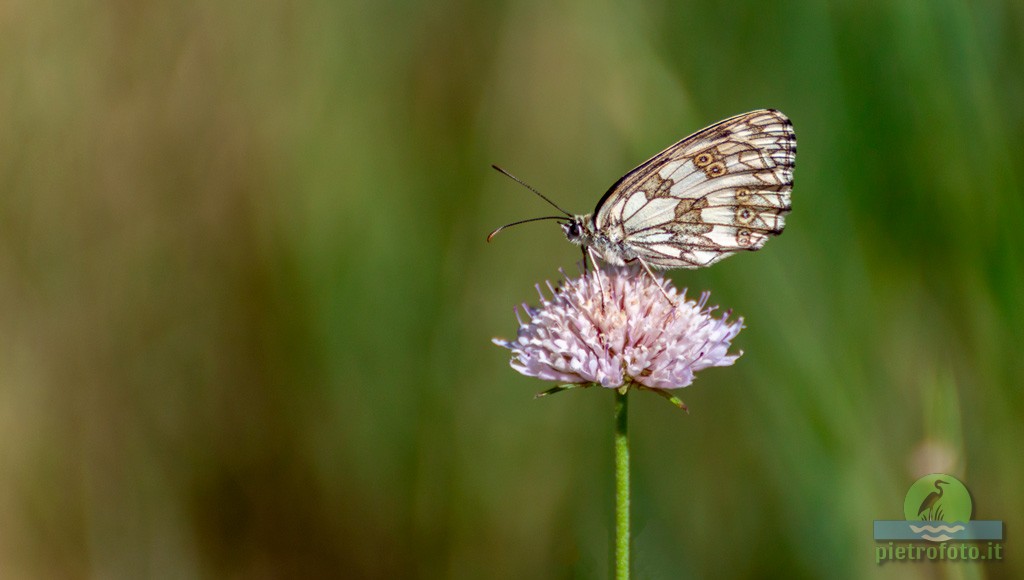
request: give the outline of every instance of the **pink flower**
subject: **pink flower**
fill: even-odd
[[[678,389],[691,384],[697,371],[710,367],[731,365],[742,354],[728,354],[731,341],[743,327],[743,318],[728,322],[730,311],[717,318],[711,316],[716,307],[705,307],[710,293],[704,292],[698,301],[688,300],[660,275],[654,279],[644,271],[628,267],[606,267],[573,279],[567,278],[558,289],[547,283],[552,298],[547,298],[537,285],[542,305],[536,309],[522,305],[530,319],[524,323],[517,308],[520,326],[515,340],[493,339],[494,343],[512,351],[511,366],[520,373],[546,380],[582,385],[594,384],[609,388]]]

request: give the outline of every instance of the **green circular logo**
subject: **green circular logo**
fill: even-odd
[[[905,498],[904,513],[907,521],[920,521],[969,522],[973,511],[972,501],[969,492],[962,482],[946,474],[930,474],[919,479],[911,486]]]

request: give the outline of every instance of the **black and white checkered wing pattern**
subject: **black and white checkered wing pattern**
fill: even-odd
[[[786,116],[776,110],[758,110],[728,119],[700,131],[673,145],[624,176],[601,199],[593,215],[594,230],[623,249],[623,259],[639,258],[652,267],[665,269],[706,267],[738,251],[760,249],[771,236],[781,233],[785,224],[784,215],[789,212],[796,150],[796,139],[792,124]]]

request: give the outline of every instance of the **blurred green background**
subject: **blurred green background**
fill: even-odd
[[[531,395],[552,385],[517,375],[491,337],[515,335],[514,304],[537,301],[533,284],[574,269],[579,255],[551,222],[524,226],[485,244],[484,235],[499,224],[551,212],[538,198],[488,168],[499,162],[571,210],[587,213],[612,181],[663,147],[714,121],[758,107],[778,107],[792,118],[800,141],[793,205],[786,232],[757,253],[740,255],[704,271],[674,271],[673,280],[746,318],[737,366],[704,371],[683,395],[689,416],[647,393],[632,397],[634,567],[638,577],[1022,577],[1022,560],[1024,315],[1024,4],[1018,1],[754,2],[585,1],[493,3],[476,1],[46,2],[7,0],[0,8],[0,576],[6,578],[285,578],[603,578],[609,573],[612,517],[611,393],[594,389],[535,401]],[[976,519],[1002,519],[1007,531],[1006,560],[998,564],[875,564],[872,520],[901,518],[904,494],[916,477],[936,470],[955,474],[973,492]]]

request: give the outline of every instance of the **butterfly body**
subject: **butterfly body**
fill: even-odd
[[[623,243],[621,236],[612,237],[616,232],[603,232],[595,228],[592,214],[574,216],[571,222],[562,225],[563,231],[570,242],[592,251],[609,264],[620,266],[637,258],[637,254],[628,245]]]
[[[570,215],[533,188],[527,187],[566,215],[527,219],[509,225],[548,219],[559,220],[568,240],[583,247],[584,253],[616,266],[637,260],[647,269],[701,268],[738,252],[761,249],[769,237],[780,234],[785,226],[785,216],[791,209],[790,199],[797,142],[790,120],[778,110],[762,109],[729,118],[686,137],[635,168],[612,185],[589,215]],[[491,232],[489,240],[508,225]],[[497,166],[497,170],[526,185]]]
[[[792,173],[795,163],[796,141],[791,122],[782,113],[772,110],[758,110],[728,119],[698,132],[673,145],[630,172],[613,185],[598,203],[593,213],[575,217],[562,226],[568,240],[582,246],[610,264],[619,265],[639,259],[653,269],[696,268],[710,265],[736,252],[760,249],[769,237],[781,233],[785,224],[784,216],[791,208]]]

